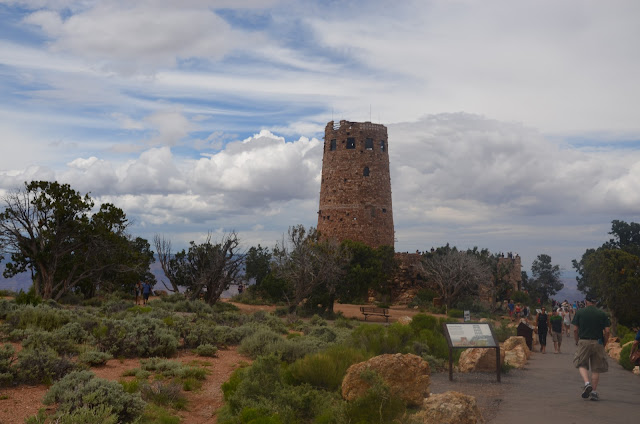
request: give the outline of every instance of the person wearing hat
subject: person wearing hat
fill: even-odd
[[[578,310],[575,315],[572,322],[574,326],[574,338],[578,347],[574,356],[573,363],[578,370],[584,382],[581,396],[584,400],[589,398],[594,401],[599,401],[599,396],[597,390],[600,374],[608,371],[608,364],[604,347],[608,340],[609,334],[610,320],[607,314],[595,307],[596,299],[592,297],[587,297],[585,301],[586,306]],[[591,379],[589,379],[589,368],[591,371]]]

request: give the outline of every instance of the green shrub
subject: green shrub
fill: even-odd
[[[67,338],[57,332],[50,332],[38,330],[26,330],[25,335],[27,336],[22,343],[23,348],[28,349],[43,348],[47,347],[55,350],[58,354],[63,355],[74,354],[78,352],[78,348],[74,342],[74,341]]]
[[[218,349],[216,346],[209,344],[200,344],[195,350],[196,354],[200,356],[211,357],[216,357],[217,355]]]
[[[46,331],[52,331],[61,327],[72,320],[72,315],[70,311],[58,309],[45,305],[34,306],[28,305],[15,310],[7,314],[6,322],[11,328],[18,329],[28,329],[26,328],[40,329]]]
[[[271,344],[283,342],[281,335],[268,328],[261,328],[256,331],[242,340],[238,348],[238,352],[249,356],[254,359],[267,353],[267,347]]]
[[[110,353],[93,350],[89,350],[79,355],[78,360],[81,363],[86,364],[90,366],[100,366],[105,365],[107,361],[113,358],[113,357]]]
[[[124,380],[120,380],[119,383],[123,388],[124,391],[128,393],[135,393],[140,391],[140,380],[136,379],[133,379],[128,381]]]
[[[462,318],[464,317],[464,313],[462,310],[456,309],[449,309],[447,315],[452,318]]]
[[[127,311],[131,306],[131,301],[115,298],[114,298],[102,303],[100,308],[102,312],[108,316],[120,312]]]
[[[29,305],[36,306],[42,303],[42,299],[35,291],[35,289],[32,285],[26,293],[21,288],[14,298],[16,304],[21,305]]]
[[[508,327],[508,321],[502,321],[499,327],[494,326],[493,330],[495,335],[499,342],[505,342],[509,337],[516,336],[517,332],[516,327]]]
[[[162,407],[157,405],[148,405],[143,415],[140,420],[139,424],[180,424],[180,417],[173,415],[168,411]]]
[[[274,315],[270,313],[263,311],[257,311],[250,317],[250,321],[262,324],[268,327],[274,331],[282,334],[286,334],[288,330],[286,326],[282,320]],[[311,324],[314,325],[322,325],[323,320],[319,317],[317,317],[321,320],[319,324]],[[313,322],[313,317],[311,321]]]
[[[156,319],[145,316],[139,316],[126,320],[105,319],[100,326],[93,330],[98,348],[103,351],[107,351],[115,356],[136,357],[171,356],[176,352],[178,345],[178,338],[176,334],[168,329],[161,320]]]
[[[356,349],[338,345],[330,347],[326,351],[306,356],[298,360],[288,367],[288,374],[294,384],[299,384],[306,383],[316,388],[320,388],[328,390],[337,390],[341,387],[342,381],[348,368],[355,363],[361,362],[367,359],[365,353]]]
[[[392,393],[389,387],[381,377],[373,371],[370,370],[362,372],[361,377],[371,385],[365,395],[347,404],[346,412],[350,422],[359,423],[394,423],[399,422],[399,418],[404,414],[406,407],[403,401]]]
[[[14,378],[14,373],[13,364],[16,359],[15,354],[15,350],[12,345],[8,344],[4,344],[0,349],[0,387],[4,387],[8,386],[13,382]]]
[[[69,412],[61,412],[55,413],[52,417],[48,417],[45,410],[41,409],[36,416],[30,417],[24,422],[27,424],[43,424],[47,423],[54,424],[83,424],[90,423],[113,424],[118,424],[118,416],[112,412],[112,408],[105,406],[101,406],[94,408],[81,407]]]
[[[1,299],[0,302],[0,318],[1,320],[5,320],[9,314],[19,308],[15,302],[13,301],[9,301],[5,299]]]
[[[138,393],[128,393],[124,391],[122,386],[116,382],[94,377],[94,374],[88,371],[76,371],[69,374],[51,386],[44,398],[43,403],[47,405],[58,403],[58,413],[72,413],[83,409],[97,411],[106,410],[103,408],[109,408],[111,413],[116,416],[118,422],[127,423],[133,422],[141,416],[145,406],[144,402]]]
[[[423,351],[421,346],[414,346],[414,349],[420,349],[420,352],[413,352],[423,357],[427,354],[441,359],[447,359],[449,354],[448,344],[446,338],[441,333],[431,330],[425,329],[420,331],[415,341],[426,343],[427,349],[426,353]]]
[[[621,351],[620,354],[619,363],[624,369],[629,370],[633,370],[633,369],[636,365],[630,361],[629,357],[631,350],[632,344],[627,344],[629,345],[624,346]]]
[[[80,322],[74,321],[66,324],[62,326],[62,327],[55,331],[55,336],[62,338],[72,341],[74,343],[80,344],[86,342],[89,338],[89,334]]]
[[[434,291],[430,289],[422,289],[417,292],[415,297],[412,300],[409,306],[413,307],[414,306],[423,306],[421,307],[431,306],[435,297],[438,297],[438,294]]]
[[[230,328],[225,326],[220,326],[213,322],[204,320],[200,320],[184,325],[181,330],[181,334],[184,340],[184,346],[187,348],[195,348],[200,345],[207,344],[219,346],[224,346],[230,344],[234,344],[238,342],[237,333]]]
[[[417,335],[421,330],[426,329],[434,331],[439,331],[438,324],[438,318],[431,315],[421,314],[416,314],[412,319],[409,325]]]
[[[76,367],[68,358],[59,356],[57,352],[48,346],[41,348],[37,348],[23,349],[18,355],[18,361],[16,367],[19,380],[28,383],[40,384],[38,383],[50,384],[54,381],[73,371]]]
[[[354,347],[361,349],[374,355],[405,352],[408,350],[407,345],[412,338],[413,334],[412,328],[398,323],[394,323],[388,327],[377,325],[368,325],[364,324],[355,329],[351,335],[351,342]]]
[[[631,329],[621,324],[617,324],[617,337],[619,337],[621,341],[629,334],[635,335]]]
[[[516,303],[520,303],[524,305],[529,305],[533,304],[532,300],[529,294],[523,291],[516,291],[512,296],[512,300]]]
[[[161,381],[156,381],[152,383],[143,383],[140,388],[140,392],[144,400],[162,406],[170,406],[175,409],[185,409],[187,401],[185,396],[183,393],[180,385],[172,381],[165,382]]]

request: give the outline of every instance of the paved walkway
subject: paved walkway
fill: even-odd
[[[489,420],[490,424],[526,424],[530,423],[579,424],[629,424],[637,421],[640,414],[640,377],[625,370],[616,362],[609,358],[609,372],[601,374],[598,390],[600,401],[583,400],[580,395],[583,383],[577,369],[573,367],[572,360],[576,347],[572,337],[568,340],[564,337],[561,354],[553,354],[553,345],[549,336],[546,355],[537,352],[532,355],[519,383],[512,385],[504,392],[495,419]]]

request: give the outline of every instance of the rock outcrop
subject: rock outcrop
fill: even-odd
[[[460,372],[496,371],[496,349],[490,348],[471,348],[463,351],[459,359],[458,368]],[[502,366],[505,360],[505,354],[504,350],[500,349],[500,365]]]
[[[505,355],[504,362],[518,369],[524,368],[531,354],[531,351],[526,344],[525,338],[521,336],[512,336],[503,343],[501,345],[501,350],[503,350]]]
[[[440,394],[432,394],[429,398],[425,399],[421,410],[412,417],[415,421],[425,424],[483,424],[484,420],[481,415],[474,397],[462,394],[457,392],[450,391]]]
[[[430,372],[429,364],[417,355],[409,354],[386,354],[372,358],[367,361],[352,365],[347,371],[342,383],[342,395],[344,399],[351,401],[364,395],[370,387],[370,383],[362,378],[362,372],[369,370],[375,371],[390,388],[393,394],[398,396],[410,406],[417,406],[422,405],[424,398],[429,396]]]

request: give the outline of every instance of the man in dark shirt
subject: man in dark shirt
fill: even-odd
[[[549,333],[551,334],[554,346],[554,353],[556,354],[561,353],[561,348],[563,328],[563,318],[559,315],[558,310],[553,310],[552,315],[549,319],[550,326],[549,327]]]
[[[572,323],[575,327],[574,332],[574,337],[578,347],[575,354],[573,362],[583,379],[584,383],[581,397],[585,399],[589,398],[594,401],[599,400],[597,389],[600,373],[608,372],[608,365],[605,352],[604,347],[608,340],[610,323],[609,317],[602,311],[595,307],[596,299],[588,297],[586,300],[586,307],[579,309],[573,319]],[[589,367],[591,370],[591,382],[589,379]]]

